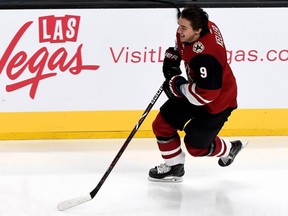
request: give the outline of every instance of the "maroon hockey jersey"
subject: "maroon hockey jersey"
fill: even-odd
[[[180,87],[181,91],[190,102],[191,103],[197,106],[202,106],[210,113],[215,114],[220,112],[229,107],[236,108],[237,106],[237,86],[235,78],[229,65],[227,62],[227,56],[224,41],[219,29],[213,22],[209,21],[209,26],[210,32],[201,37],[196,41],[190,44],[182,43],[179,38],[181,36],[177,33],[176,35],[177,39],[177,44],[180,55],[185,64],[187,74],[189,83],[185,84]]]

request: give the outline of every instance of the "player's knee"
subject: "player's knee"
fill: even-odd
[[[153,132],[154,133],[156,137],[170,137],[175,136],[176,133],[177,135],[177,129],[176,129],[169,125],[166,121],[162,116],[160,113],[159,113],[155,119],[152,124],[152,128]]]
[[[209,153],[209,149],[210,148],[206,147],[206,144],[202,145],[204,144],[200,141],[197,141],[197,139],[189,139],[186,135],[184,138],[184,142],[186,146],[186,148],[189,154],[195,157],[205,156]]]
[[[161,122],[159,117],[157,116],[153,122],[152,125],[152,129],[155,135],[158,136],[158,135],[161,130]]]

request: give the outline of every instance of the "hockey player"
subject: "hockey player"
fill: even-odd
[[[165,163],[155,167],[149,171],[149,180],[154,181],[182,181],[182,177],[185,173],[184,169],[185,155],[181,148],[181,141],[177,130],[184,130],[185,134],[184,141],[186,148],[190,155],[197,157],[210,156],[219,157],[218,164],[223,167],[229,166],[233,161],[239,152],[244,146],[240,140],[230,142],[219,137],[218,134],[221,129],[233,110],[237,109],[237,86],[235,78],[227,61],[226,51],[223,39],[220,30],[213,22],[209,20],[208,15],[203,9],[195,5],[191,5],[184,8],[179,16],[176,37],[176,46],[168,48],[166,51],[162,69],[166,79],[163,85],[164,91],[169,99],[161,106],[160,111],[154,121],[152,127],[157,140],[158,146]],[[181,75],[180,65],[182,59],[186,69],[187,80]]]

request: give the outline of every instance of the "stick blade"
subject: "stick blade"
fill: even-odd
[[[57,205],[57,209],[60,211],[64,211],[65,210],[81,204],[85,202],[90,201],[92,198],[90,194],[76,198],[68,200],[61,202]]]

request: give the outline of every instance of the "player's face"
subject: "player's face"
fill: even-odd
[[[181,34],[180,35],[180,38],[181,42],[187,43],[191,43],[197,41],[199,39],[200,35],[201,29],[197,30],[197,31],[192,28],[190,21],[181,17],[178,20],[178,26],[177,33]]]

